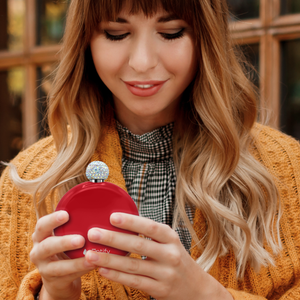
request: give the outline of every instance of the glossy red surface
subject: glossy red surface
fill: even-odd
[[[90,242],[87,237],[88,230],[95,227],[131,234],[139,234],[113,227],[110,222],[110,215],[115,212],[121,212],[136,215],[138,215],[138,211],[134,202],[127,192],[115,185],[107,182],[99,183],[86,182],[78,185],[73,188],[64,195],[57,206],[56,211],[63,210],[67,211],[69,214],[69,221],[63,225],[54,229],[54,235],[59,236],[77,234],[82,235],[85,239],[85,246],[79,249],[65,252],[68,257],[73,258],[83,257],[86,251],[91,250],[121,255],[126,255],[127,252],[103,245]]]

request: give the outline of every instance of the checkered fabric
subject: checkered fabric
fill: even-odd
[[[141,216],[149,218],[157,222],[166,224],[172,227],[173,214],[175,202],[176,175],[172,152],[172,139],[174,123],[170,123],[151,132],[139,136],[130,132],[127,128],[122,126],[117,120],[116,122],[123,152],[122,163],[122,170],[128,192],[135,202]],[[190,251],[191,241],[191,236],[187,228],[181,223],[175,230],[178,234],[182,243],[187,251]],[[187,206],[186,211],[191,223],[193,220],[193,210]]]

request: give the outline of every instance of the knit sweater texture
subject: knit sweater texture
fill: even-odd
[[[260,162],[278,179],[276,182],[282,203],[283,213],[280,224],[280,232],[283,248],[280,254],[274,258],[275,266],[261,267],[260,271],[256,272],[248,265],[243,279],[236,279],[236,259],[233,251],[222,257],[218,257],[209,273],[228,289],[235,300],[259,300],[268,299],[293,300],[300,299],[300,146],[298,142],[282,133],[268,127],[257,124],[253,130],[255,138],[255,142],[251,151],[254,157]],[[8,300],[12,299],[33,300],[36,293],[40,290],[42,283],[40,274],[28,257],[33,245],[31,237],[36,225],[36,218],[32,196],[17,189],[11,182],[8,168],[1,175],[0,186],[0,299]],[[19,175],[24,179],[29,180],[39,177],[50,167],[56,156],[56,152],[52,136],[41,140],[17,156],[11,163],[17,166]],[[100,276],[96,269],[82,277],[82,287],[81,300],[88,299],[104,299],[108,300],[119,299],[150,299],[146,293],[108,280]],[[92,160],[102,160],[109,166],[110,174],[107,181],[115,184],[126,190],[125,182],[122,173],[122,152],[118,134],[115,127],[115,123],[111,122],[105,129]],[[205,219],[202,212],[196,209],[193,226],[200,240],[204,237],[207,229]],[[192,247],[191,256],[195,259],[201,255],[201,251],[196,247]]]

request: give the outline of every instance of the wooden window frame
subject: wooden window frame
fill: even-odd
[[[280,103],[281,93],[280,86],[281,64],[280,58],[281,56],[280,42],[284,40],[290,40],[300,38],[300,14],[280,15],[280,0],[261,0],[260,5],[260,19],[255,19],[242,21],[232,22],[230,27],[235,43],[240,44],[260,43],[260,91],[261,97],[260,99],[262,108],[267,110],[269,117],[268,124],[273,127],[279,129],[280,123]]]
[[[270,112],[269,125],[279,129],[280,111],[280,42],[284,40],[288,40],[300,38],[300,14],[286,15],[280,17],[280,0],[260,0],[260,15],[259,19],[252,19],[241,21],[231,22],[230,27],[234,41],[238,44],[243,44],[260,43],[260,81],[261,105]],[[16,52],[0,51],[0,70],[5,70],[14,67],[24,67],[26,72],[25,93],[23,107],[23,132],[24,146],[26,147],[35,142],[38,138],[36,98],[37,98],[36,88],[37,77],[36,72],[38,66],[48,63],[53,63],[59,60],[58,53],[60,49],[60,45],[50,46],[36,46],[36,18],[35,14],[36,10],[35,0],[25,0],[26,11],[25,16],[24,46],[23,51]]]
[[[23,38],[23,50],[11,52],[9,51],[0,51],[0,71],[15,67],[24,67],[25,71],[25,89],[23,107],[23,143],[25,148],[32,144],[38,140],[37,111],[36,103],[37,93],[37,88],[36,84],[37,80],[37,73],[36,71],[38,66],[48,63],[53,63],[59,60],[58,53],[60,49],[60,45],[48,46],[36,46],[36,18],[35,14],[36,10],[36,0],[25,0],[25,19],[24,26],[25,28]]]

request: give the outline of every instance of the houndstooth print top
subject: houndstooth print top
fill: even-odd
[[[172,227],[173,212],[175,203],[176,174],[172,154],[172,139],[174,123],[170,123],[151,132],[140,135],[133,134],[127,128],[122,126],[118,121],[116,121],[118,133],[119,133],[123,156],[122,157],[122,171],[128,192],[135,202],[141,216],[149,218],[157,222],[166,224]],[[191,244],[191,236],[187,228],[180,224],[176,230],[185,249],[189,252]],[[191,223],[193,220],[193,212],[190,207],[186,207],[186,211]]]

